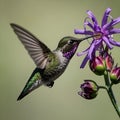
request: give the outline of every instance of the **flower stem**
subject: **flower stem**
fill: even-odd
[[[99,89],[102,89],[107,90],[107,87],[103,86],[98,86]]]
[[[115,100],[113,99],[115,99],[111,93],[110,91],[112,91],[112,89],[110,90],[109,88],[107,91],[110,99],[118,115],[120,118],[120,113],[119,108],[117,104],[116,102],[115,104]]]
[[[106,86],[107,90],[106,88],[108,94],[113,106],[114,106],[115,109],[119,117],[120,117],[120,111],[115,98],[112,88],[112,84],[110,82],[109,71],[108,73],[107,69],[104,75],[105,82]]]

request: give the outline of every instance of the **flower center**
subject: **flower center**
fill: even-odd
[[[93,38],[97,40],[100,39],[101,39],[102,35],[103,34],[99,32],[94,34],[94,35],[97,35]]]

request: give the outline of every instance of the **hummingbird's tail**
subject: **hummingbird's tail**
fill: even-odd
[[[20,100],[31,92],[35,89],[42,85],[43,85],[43,83],[41,79],[40,71],[42,71],[38,68],[36,68],[33,72],[25,86],[23,90],[19,96],[17,100]]]

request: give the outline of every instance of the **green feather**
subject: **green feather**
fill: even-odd
[[[41,80],[41,76],[40,73],[41,69],[37,68],[33,71],[33,72],[31,76],[25,86],[23,90],[17,100],[21,100],[22,98],[28,94],[34,89],[36,89],[39,85],[42,85]],[[40,83],[41,83],[41,84],[40,84]]]

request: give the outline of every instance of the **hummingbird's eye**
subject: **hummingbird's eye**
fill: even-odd
[[[74,40],[70,40],[69,39],[68,44],[73,44],[74,42]]]

